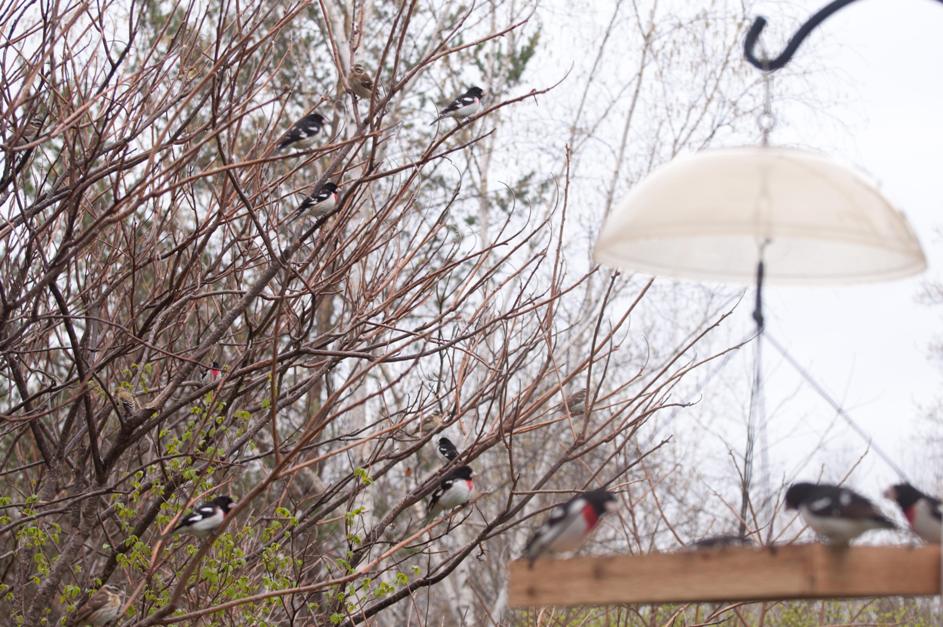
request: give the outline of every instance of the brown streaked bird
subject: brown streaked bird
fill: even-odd
[[[131,391],[123,387],[122,388],[118,388],[114,395],[116,399],[127,416],[133,415],[138,410],[139,405],[135,396]]]
[[[556,408],[556,411],[562,412],[568,409],[571,415],[581,415],[585,413],[586,409],[586,405],[585,403],[587,395],[585,388],[583,388],[565,397],[564,401],[559,404]]]
[[[106,584],[92,595],[73,615],[67,624],[71,627],[78,627],[84,625],[91,625],[95,627],[99,627],[109,624],[117,619],[124,600],[124,592],[114,586]]]
[[[349,90],[359,98],[370,100],[374,87],[373,79],[362,64],[357,63],[353,65],[352,69],[348,76],[348,82]]]

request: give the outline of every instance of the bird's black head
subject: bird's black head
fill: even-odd
[[[337,191],[338,187],[334,182],[326,182],[321,186],[320,191],[322,192],[333,193]]]
[[[471,480],[473,475],[473,469],[469,466],[459,466],[452,471],[452,475],[456,478],[467,480]]]
[[[816,484],[801,482],[790,486],[785,495],[785,503],[787,509],[796,509],[804,502],[809,499],[817,487]]]
[[[220,369],[220,365],[218,361],[214,360],[213,362],[212,360],[211,368],[215,370],[219,370]]]
[[[319,113],[311,113],[310,118],[319,126],[323,126],[324,122],[324,120],[323,116]]]
[[[596,512],[600,514],[616,510],[619,502],[614,494],[604,489],[596,489],[585,493],[581,496],[591,504]]]
[[[468,88],[465,95],[475,98],[480,99],[484,93],[482,89],[476,86],[471,86],[473,87]]]
[[[907,509],[919,500],[925,496],[922,492],[908,483],[902,483],[891,486],[884,492],[884,496],[893,500],[903,509]]]
[[[217,506],[224,511],[222,512],[228,513],[234,504],[233,500],[229,495],[225,495],[214,498],[210,503]]]

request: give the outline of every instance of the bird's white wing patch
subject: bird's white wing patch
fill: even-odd
[[[823,513],[827,510],[833,505],[833,501],[831,497],[823,497],[812,502],[808,504],[808,509],[813,512],[817,514]]]
[[[567,509],[562,505],[558,505],[552,508],[548,519],[548,523],[553,523],[557,521],[561,520],[566,517]]]

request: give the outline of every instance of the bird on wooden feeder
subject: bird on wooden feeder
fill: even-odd
[[[943,516],[940,499],[927,495],[908,483],[902,483],[891,486],[884,492],[884,496],[895,501],[903,512],[913,532],[926,542],[933,544],[940,544],[943,533]]]
[[[878,508],[866,498],[848,488],[827,484],[802,483],[794,484],[786,491],[785,500],[787,509],[797,509],[803,519],[811,529],[830,543],[840,545],[847,545],[851,540],[867,531],[877,529],[895,529],[896,525],[882,514]]]

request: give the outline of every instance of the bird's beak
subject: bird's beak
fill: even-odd
[[[892,487],[888,487],[882,494],[884,497],[892,500],[896,500],[896,492],[894,488]]]
[[[605,505],[605,510],[608,512],[613,512],[618,510],[619,506],[618,501],[607,501]]]

